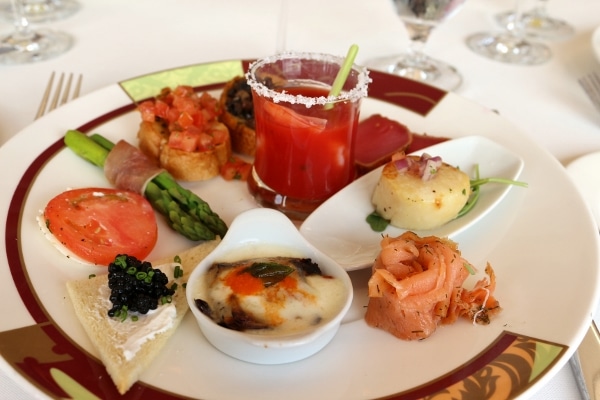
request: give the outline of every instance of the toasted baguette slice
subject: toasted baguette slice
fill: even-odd
[[[150,122],[142,121],[138,131],[139,149],[149,157],[157,162],[157,164],[164,168],[177,180],[190,181],[207,180],[219,175],[221,165],[225,164],[231,157],[231,140],[228,132],[224,142],[217,145],[212,150],[202,151],[190,152],[172,148],[168,146],[169,133],[167,127],[159,122]],[[228,131],[227,127],[223,124],[219,122],[215,122],[212,129],[220,129]]]
[[[234,152],[254,157],[256,148],[256,137],[252,96],[252,92],[244,77],[238,76],[226,83],[220,97],[220,105],[222,112],[220,119],[228,128],[231,136],[232,148]]]
[[[167,126],[163,123],[157,122],[150,122],[144,121],[140,123],[140,127],[138,131],[139,146],[140,150],[150,158],[154,160],[158,163],[159,158],[162,147],[167,143],[169,134]]]
[[[125,344],[130,334],[115,330],[107,313],[106,302],[99,301],[100,293],[105,290],[109,293],[109,289],[102,286],[107,286],[108,282],[107,273],[93,278],[67,282],[67,289],[77,316],[83,327],[100,356],[119,393],[123,394],[127,392],[160,351],[177,328],[189,308],[186,299],[185,292],[181,283],[178,287],[172,301],[176,309],[176,315],[171,326],[144,342],[136,353],[128,360],[120,347]],[[214,249],[218,241],[208,241],[178,254],[181,259],[182,268],[184,273],[182,280],[186,282],[190,274],[197,264]],[[173,262],[173,257],[153,262],[153,267]],[[125,323],[135,324],[152,315],[141,316],[139,321],[125,321]]]

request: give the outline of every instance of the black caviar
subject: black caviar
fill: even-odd
[[[175,290],[166,286],[170,280],[160,269],[153,269],[151,263],[139,260],[135,257],[127,255],[118,255],[108,267],[108,285],[111,290],[110,300],[114,306],[108,312],[109,317],[127,318],[128,312],[136,312],[144,314],[157,308],[160,303],[170,302]]]

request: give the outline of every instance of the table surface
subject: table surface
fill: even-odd
[[[361,47],[356,63],[402,51],[408,43],[406,32],[388,0],[318,0],[288,1],[284,30],[280,29],[281,0],[226,0],[217,2],[206,0],[180,0],[173,2],[154,0],[81,0],[82,7],[76,14],[64,20],[42,24],[46,27],[67,31],[75,37],[75,45],[69,52],[52,60],[20,66],[0,66],[0,146],[32,122],[51,71],[83,73],[82,95],[131,77],[184,65],[220,60],[260,57],[284,49],[343,54],[352,42]],[[592,33],[600,24],[600,2],[596,0],[553,0],[549,2],[549,13],[575,25],[576,33],[565,41],[547,42],[554,54],[550,62],[537,66],[515,66],[489,60],[472,53],[465,44],[465,37],[474,32],[497,30],[493,17],[496,13],[514,8],[514,0],[468,0],[457,15],[434,30],[426,47],[426,52],[455,66],[463,74],[464,83],[455,93],[497,111],[565,165],[584,154],[600,150],[600,116],[577,83],[578,78],[593,70],[600,70],[600,66],[592,47]],[[580,399],[571,369],[567,363],[549,383],[532,396],[536,399]],[[34,397],[4,373],[0,371],[0,398],[29,399]],[[10,21],[0,19],[0,33],[9,33],[12,28]],[[531,6],[531,0],[523,0],[523,9]]]

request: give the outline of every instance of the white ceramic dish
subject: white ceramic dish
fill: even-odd
[[[300,231],[311,243],[334,259],[349,271],[371,266],[378,252],[382,235],[397,236],[406,230],[390,226],[383,232],[372,231],[365,218],[373,211],[371,196],[381,174],[383,167],[379,167],[352,183],[324,203],[308,217],[300,227]],[[474,169],[478,164],[481,178],[496,177],[517,180],[523,169],[523,160],[515,153],[489,139],[479,136],[468,136],[440,143],[415,153],[419,155],[425,152],[433,156],[441,156],[444,162],[458,167],[472,177]],[[508,193],[512,186],[490,183],[481,187],[481,197],[471,212],[436,229],[416,232],[421,235],[433,235],[452,238],[467,229],[487,215]]]
[[[226,354],[238,359],[259,364],[281,364],[300,360],[312,356],[328,344],[337,332],[344,316],[351,305],[353,294],[351,281],[345,270],[332,259],[316,249],[302,237],[293,223],[282,213],[269,209],[254,209],[244,212],[235,218],[223,240],[211,254],[198,265],[189,278],[186,292],[188,303],[202,332],[211,344]],[[255,257],[273,257],[283,255],[310,259],[318,264],[324,275],[328,275],[343,282],[346,291],[344,304],[335,317],[311,330],[293,335],[273,335],[250,334],[229,329],[218,325],[195,306],[195,300],[200,294],[201,282],[214,262],[223,261],[233,261],[248,258],[248,253]]]
[[[477,327],[465,320],[439,330],[431,337],[421,342],[405,342],[364,324],[368,270],[350,271],[355,298],[335,337],[324,349],[305,360],[279,365],[260,365],[243,362],[223,354],[202,338],[192,314],[187,316],[157,359],[146,370],[132,390],[132,397],[159,399],[221,399],[260,398],[264,400],[317,398],[353,400],[379,398],[434,397],[436,393],[461,391],[479,399],[476,390],[511,392],[513,398],[528,397],[564,366],[584,336],[599,298],[599,248],[596,224],[565,170],[553,157],[499,115],[459,96],[408,80],[373,72],[374,81],[362,106],[361,118],[377,113],[400,120],[416,132],[456,138],[478,134],[519,155],[526,165],[519,179],[529,183],[528,189],[513,189],[484,219],[455,237],[465,258],[480,269],[489,261],[498,277],[496,295],[504,310],[489,326]],[[68,394],[61,387],[78,385],[100,398],[118,398],[110,379],[76,318],[66,293],[65,282],[103,271],[67,260],[40,234],[34,217],[50,198],[69,187],[109,186],[101,171],[64,148],[61,141],[65,130],[75,128],[100,133],[112,140],[125,138],[134,144],[139,118],[131,102],[150,96],[164,86],[186,83],[218,92],[224,82],[242,73],[248,61],[233,60],[164,71],[110,86],[65,105],[33,123],[0,148],[1,191],[0,270],[1,314],[0,325],[0,367],[36,398],[65,398]],[[205,199],[229,224],[240,212],[257,207],[243,183],[214,180],[185,185]],[[193,243],[172,232],[160,219],[158,244],[149,259],[161,258],[190,247]]]

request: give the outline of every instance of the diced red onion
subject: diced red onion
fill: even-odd
[[[437,172],[438,169],[442,166],[443,162],[441,156],[435,156],[433,157],[426,153],[423,153],[419,158],[410,156],[406,157],[403,153],[392,156],[392,160],[396,169],[401,172],[404,172],[408,170],[415,174],[417,173],[423,181],[427,181],[433,177]]]
[[[423,181],[427,181],[433,177],[441,166],[442,162],[440,157],[434,157],[436,158],[431,158],[427,159],[424,166],[424,170],[422,175],[422,179]]]
[[[400,171],[404,171],[408,169],[409,165],[409,159],[405,157],[405,158],[398,159],[394,161],[394,164],[397,170]]]

